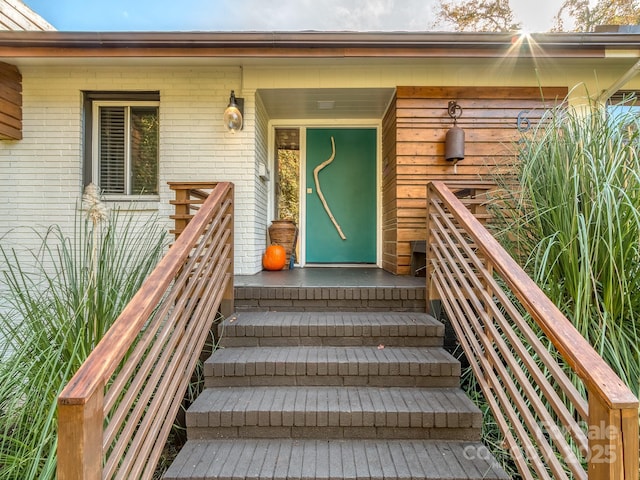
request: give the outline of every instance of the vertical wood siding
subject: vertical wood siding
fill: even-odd
[[[411,274],[411,241],[426,239],[426,184],[433,180],[441,180],[449,184],[461,183],[466,184],[489,180],[513,161],[514,143],[519,139],[518,120],[520,115],[522,125],[538,121],[547,108],[563,101],[568,93],[568,88],[504,87],[398,87],[395,99],[386,114],[383,125],[383,268],[393,273],[403,275]],[[463,111],[456,124],[465,130],[465,158],[456,165],[444,159],[444,141],[447,130],[454,125],[446,109],[450,100],[456,100]]]

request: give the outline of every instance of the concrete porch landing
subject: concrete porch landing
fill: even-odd
[[[235,302],[237,311],[263,311],[267,310],[284,311],[425,311],[425,279],[411,276],[396,276],[378,268],[358,267],[308,267],[279,271],[263,271],[253,275],[235,275]]]
[[[262,271],[253,275],[235,275],[235,287],[260,286],[305,287],[419,287],[425,288],[425,279],[420,277],[406,276],[397,276],[375,267],[311,267],[297,268],[291,270],[273,271]]]

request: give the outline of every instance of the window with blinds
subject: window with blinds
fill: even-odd
[[[638,91],[624,90],[623,91],[619,91],[608,99],[607,106],[607,111],[612,118],[616,118],[617,116],[624,115],[630,112],[636,114],[640,114],[640,104],[638,101]]]
[[[92,145],[90,180],[97,184],[105,195],[158,195],[159,131],[159,102],[106,100],[96,99],[91,102]]]
[[[607,106],[610,107],[616,107],[618,106],[632,108],[640,108],[640,105],[638,101],[638,95],[640,92],[633,90],[619,90],[608,99]]]
[[[99,121],[100,125],[99,132],[99,149],[98,160],[99,170],[98,183],[100,187],[105,194],[126,194],[125,175],[126,149],[126,137],[125,133],[126,125],[125,119],[126,107],[105,107],[99,107]]]
[[[628,132],[629,135],[637,131],[640,117],[640,104],[638,101],[638,91],[630,90],[621,90],[610,97],[607,103],[607,114],[612,122],[622,122],[624,131]]]

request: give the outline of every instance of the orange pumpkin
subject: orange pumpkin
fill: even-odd
[[[268,246],[263,256],[262,262],[264,270],[269,270],[273,271],[278,270],[282,270],[286,263],[286,252],[284,246],[273,244]]]

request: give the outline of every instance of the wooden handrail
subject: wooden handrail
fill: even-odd
[[[441,182],[433,182],[427,186],[427,293],[430,301],[440,300],[455,330],[523,478],[573,478],[638,480],[638,400],[628,388],[567,319],[454,194]]]
[[[75,480],[101,478],[151,478],[156,464],[182,401],[183,395],[218,311],[229,314],[233,307],[233,184],[219,182],[208,196],[182,233],[63,391],[58,398],[59,431],[58,436],[58,478]]]

